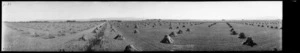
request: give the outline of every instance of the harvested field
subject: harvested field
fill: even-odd
[[[80,1],[72,2],[35,2],[24,2],[20,1],[16,2],[7,1],[3,1],[2,8],[2,39],[2,51],[9,51],[26,52],[30,51],[39,52],[114,52],[145,52],[152,51],[156,52],[167,51],[167,52],[190,51],[218,52],[237,51],[282,51],[282,21],[283,17],[282,10],[282,1],[259,1],[251,2],[247,1],[245,2],[241,1],[235,2],[236,1],[222,2],[209,1],[199,2],[170,2],[166,1],[160,2],[141,2],[131,1],[127,2],[109,1],[100,1],[84,2]]]
[[[3,49],[7,51],[85,51],[89,52],[106,51],[275,51],[282,50],[282,37],[281,21],[260,21],[262,22],[254,21],[229,21],[225,22],[221,21],[158,21],[124,21],[120,22],[112,21],[108,21],[104,22],[48,22],[44,23],[38,22],[5,22],[5,32],[4,41],[1,41],[6,45]],[[273,26],[271,27],[260,27],[262,26]]]

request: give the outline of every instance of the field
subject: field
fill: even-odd
[[[5,22],[4,46],[5,44],[4,50],[9,51],[282,51],[282,22],[277,20],[273,20],[269,21],[263,20],[225,21],[167,21],[162,20],[158,21],[145,20],[141,21],[117,21],[95,22],[27,22]]]

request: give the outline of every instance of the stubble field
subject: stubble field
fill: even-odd
[[[9,22],[5,23],[5,27],[4,41],[5,45],[4,50],[9,51],[282,51],[282,25],[281,21],[209,21],[211,22],[203,21],[107,21],[105,22],[59,22],[31,23]]]

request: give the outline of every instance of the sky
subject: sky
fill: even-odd
[[[43,2],[39,1],[15,2],[2,1],[2,19],[5,21],[19,21],[42,20],[52,20],[75,19],[79,19],[77,20],[100,18],[98,19],[105,18],[116,18],[116,19],[124,17],[126,19],[134,18],[149,19],[178,19],[201,20],[210,20],[233,19],[231,20],[252,19],[262,20],[269,19],[282,19],[282,1],[237,1],[207,2],[170,2],[96,2],[91,2],[93,1],[87,2],[78,2],[80,1],[74,2],[68,2],[64,1],[56,2]]]

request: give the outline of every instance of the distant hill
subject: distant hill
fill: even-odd
[[[46,20],[28,20],[34,22],[40,21],[44,21],[47,22],[45,21],[50,22],[64,22],[68,20],[81,21],[97,21],[110,20],[114,20],[129,21],[140,21],[138,20],[147,21],[222,21],[220,18],[220,20],[204,20],[206,19],[201,20],[197,19],[199,20],[195,19],[148,19],[144,18],[130,17],[111,17],[107,18],[98,18],[84,19],[85,18],[81,19],[60,19]],[[236,19],[238,20],[230,19],[224,19],[223,21],[252,21],[252,20],[255,21],[259,20],[262,21],[272,21],[276,20],[278,21],[282,21],[282,19]],[[13,21],[8,21],[11,22],[15,22]]]
[[[109,18],[96,18],[88,19],[92,21],[99,20],[120,20],[127,21],[140,20],[144,20],[144,18],[140,18],[128,17],[113,17]]]

